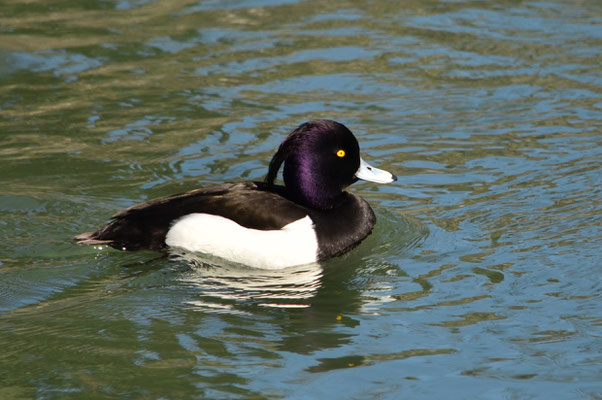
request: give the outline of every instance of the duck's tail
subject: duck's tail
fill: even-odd
[[[98,230],[95,232],[87,232],[77,235],[73,238],[77,244],[84,245],[97,245],[112,244],[113,240],[100,239]]]

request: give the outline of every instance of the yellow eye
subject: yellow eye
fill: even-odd
[[[341,158],[345,156],[345,154],[346,154],[344,150],[341,149],[337,151],[336,155]]]

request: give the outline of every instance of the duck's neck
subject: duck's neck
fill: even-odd
[[[343,188],[334,179],[329,179],[329,175],[324,173],[324,171],[314,171],[312,160],[292,160],[288,159],[284,167],[283,176],[287,193],[292,200],[307,207],[315,209],[331,209],[337,206],[342,200],[344,196]]]

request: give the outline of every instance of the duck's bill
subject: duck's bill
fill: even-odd
[[[356,178],[363,180],[378,183],[389,183],[397,180],[396,176],[386,171],[373,167],[360,158],[360,166],[358,170],[355,174]]]

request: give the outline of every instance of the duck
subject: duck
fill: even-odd
[[[263,269],[280,269],[305,264],[318,263],[348,252],[370,235],[376,222],[375,214],[367,201],[345,189],[358,180],[384,184],[396,181],[397,177],[391,173],[371,166],[361,158],[359,144],[353,133],[344,124],[331,120],[323,119],[304,122],[289,133],[280,144],[270,163],[265,180],[228,183],[202,188],[154,199],[137,204],[116,213],[105,226],[96,231],[79,234],[74,238],[78,244],[98,246],[107,245],[120,250],[140,250],[147,249],[165,252],[173,251],[207,255],[230,262]],[[275,184],[281,166],[283,185]]]

